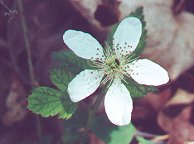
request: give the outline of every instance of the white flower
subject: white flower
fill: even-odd
[[[89,96],[94,93],[101,83],[105,83],[109,80],[111,84],[105,96],[104,104],[106,113],[111,122],[117,125],[126,125],[130,123],[131,119],[131,114],[133,107],[132,99],[131,98],[130,93],[125,86],[121,81],[128,77],[133,78],[136,82],[140,84],[153,85],[155,86],[164,84],[169,81],[168,72],[159,65],[149,60],[145,59],[137,59],[135,60],[130,57],[137,46],[142,33],[142,25],[140,20],[134,17],[130,17],[124,19],[119,25],[113,37],[113,48],[103,49],[96,39],[89,34],[79,31],[72,30],[68,30],[64,33],[63,38],[66,45],[78,56],[85,59],[90,59],[93,63],[97,70],[91,70],[87,69],[81,72],[69,83],[68,87],[68,91],[70,98],[73,102],[77,102]]]

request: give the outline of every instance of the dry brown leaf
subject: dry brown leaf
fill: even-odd
[[[168,29],[166,27],[165,30],[161,31],[158,32],[159,36],[155,39],[159,39],[157,40],[150,40],[148,39],[148,44],[143,54],[145,57],[149,57],[153,60],[159,63],[166,68],[169,73],[171,79],[174,80],[181,74],[191,67],[193,65],[194,49],[194,43],[192,34],[194,33],[194,26],[193,28],[194,22],[194,16],[186,12],[179,14],[179,16],[175,17],[175,22],[174,29],[172,24],[170,27],[168,22],[167,24]],[[148,37],[154,37],[154,32],[151,31],[152,34],[149,35],[149,30],[148,32]],[[158,41],[158,44],[152,42],[155,42]],[[173,28],[169,30],[167,30],[171,27]]]
[[[194,16],[186,12],[183,12],[178,15],[173,15],[172,8],[174,0],[165,1],[161,0],[121,0],[119,4],[118,10],[120,14],[120,20],[127,16],[137,8],[143,5],[144,9],[144,13],[146,22],[146,28],[148,31],[147,47],[145,49],[142,55],[144,57],[149,58],[154,61],[166,68],[169,73],[171,80],[174,80],[181,74],[191,67],[194,63],[194,42],[193,37],[194,29],[193,24],[194,26]],[[100,0],[91,1],[87,0],[83,0],[81,1],[71,1],[75,8],[82,13],[83,16],[88,19],[89,22],[99,29],[103,29],[99,22],[95,19],[94,14],[99,4],[103,2]]]
[[[103,29],[103,28],[100,24],[100,22],[96,20],[94,14],[99,4],[103,3],[102,2],[101,0],[80,0],[82,1],[77,0],[74,0],[70,1],[75,8],[81,13],[81,15],[85,17],[91,24],[95,26],[99,29]]]
[[[101,140],[96,136],[96,135],[91,133],[89,136],[90,140],[90,144],[106,144]]]
[[[143,8],[146,9],[152,9],[154,7],[165,7],[169,9],[171,8],[173,4],[173,0],[163,1],[165,0],[122,0],[119,7],[119,10],[121,14],[120,17],[120,19],[122,19],[127,16],[136,9],[141,6],[145,7]]]
[[[150,93],[137,101],[135,101],[135,103],[133,111],[134,115],[133,113],[133,119],[144,119],[150,117],[151,117],[157,113],[165,104],[169,99],[172,94],[172,92],[170,88],[169,87],[165,89],[159,93]]]
[[[159,113],[158,118],[158,122],[159,124],[162,129],[169,133],[170,137],[168,143],[169,144],[182,144],[187,141],[193,141],[194,139],[194,134],[193,136],[194,130],[194,124],[193,126],[190,122],[190,119],[192,111],[192,104],[194,100],[194,95],[186,92],[182,90],[178,90],[173,98],[166,104],[164,110]]]
[[[144,7],[144,11],[146,23],[146,27],[148,31],[147,47],[145,49],[142,56],[147,57],[155,61],[160,64],[168,70],[171,80],[174,80],[181,74],[191,67],[193,63],[194,51],[194,43],[192,34],[194,33],[194,16],[186,12],[184,12],[177,16],[174,16],[171,9],[173,1],[150,1],[148,0],[144,2],[140,0],[129,4],[129,0],[123,1],[125,3],[123,8],[121,6],[121,13],[122,17],[127,16],[130,12],[134,11],[136,7],[143,5]],[[121,5],[122,6],[122,2]]]
[[[166,107],[172,105],[185,104],[189,104],[193,102],[194,100],[194,94],[190,93],[187,92],[181,89],[178,89],[175,95],[166,105]]]
[[[23,101],[21,100],[25,98],[24,97],[25,93],[22,85],[18,80],[14,78],[12,82],[11,88],[9,93],[7,97],[6,104],[6,106],[7,110],[3,117],[3,124],[6,125],[11,125],[15,123],[16,122],[20,121],[26,116],[27,112],[26,108],[23,105]]]
[[[194,142],[186,142],[183,144],[194,144]]]

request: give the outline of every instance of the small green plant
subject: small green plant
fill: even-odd
[[[155,91],[154,85],[155,86],[161,85],[167,83],[169,79],[168,74],[161,66],[147,59],[140,59],[139,56],[143,50],[146,44],[146,34],[144,17],[142,8],[139,8],[123,20],[117,26],[113,26],[104,48],[98,42],[98,41],[89,34],[80,31],[68,30],[64,33],[63,38],[64,41],[71,51],[66,51],[54,52],[52,56],[53,60],[53,66],[50,72],[50,76],[51,82],[57,87],[55,88],[41,86],[34,89],[28,99],[29,104],[28,107],[32,112],[39,114],[44,117],[52,116],[56,115],[60,118],[69,120],[65,122],[65,130],[68,137],[63,139],[63,143],[72,143],[81,139],[91,129],[96,135],[109,144],[119,144],[117,143],[128,144],[133,138],[138,130],[131,124],[131,114],[133,107],[132,97],[140,97],[145,95],[151,91]],[[103,120],[93,116],[103,100],[104,98],[105,111],[107,115]],[[96,99],[94,103],[90,104],[82,103],[87,107],[84,112],[78,105],[81,101],[92,94],[96,95]],[[115,125],[108,124],[106,123],[107,117]],[[138,141],[148,141],[138,137]],[[74,113],[76,114],[72,119],[69,119]],[[118,127],[114,125],[125,126],[123,127]]]

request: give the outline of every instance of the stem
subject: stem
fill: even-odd
[[[25,46],[27,53],[28,64],[30,76],[30,79],[33,87],[35,85],[35,81],[34,76],[33,67],[31,53],[30,45],[28,37],[28,32],[27,28],[26,21],[24,14],[24,10],[23,5],[21,0],[18,0],[18,3],[20,14],[22,25],[23,32],[24,38]]]
[[[43,143],[42,136],[42,129],[40,121],[40,118],[37,114],[36,116],[36,124],[37,130],[38,140],[38,144],[42,144]]]
[[[186,0],[180,0],[178,4],[176,6],[173,11],[174,14],[176,15],[180,14],[183,10],[185,5]]]
[[[91,110],[92,115],[96,112],[101,103],[102,99],[103,100],[105,92],[105,90],[101,89],[101,91],[96,99],[96,100],[93,106],[92,107],[92,112]]]
[[[156,143],[167,140],[168,138],[169,140],[169,135],[168,134],[164,135],[157,135],[144,132],[139,131],[138,130],[134,136],[139,136],[147,138],[150,138],[152,142]]]
[[[0,46],[4,48],[8,47],[7,46],[7,44],[4,40],[0,38]]]
[[[135,133],[135,136],[139,136],[147,138],[154,138],[158,136],[159,135],[156,135],[144,132],[138,131]]]
[[[170,138],[170,135],[167,134],[165,135],[158,136],[152,139],[152,141],[157,143],[163,141],[164,141]]]
[[[94,115],[98,109],[103,99],[105,94],[105,90],[100,89],[102,90],[101,91],[96,99],[95,103],[93,103],[95,104],[91,106],[91,111],[89,111],[89,114],[86,126],[85,133],[84,134],[86,135],[88,133],[91,126],[92,120],[94,116]]]
[[[0,0],[0,2],[9,12],[10,10],[7,5],[2,1],[4,0]]]
[[[3,6],[4,8],[5,6],[5,10],[6,8],[8,12],[5,12],[5,14],[3,14],[9,16],[9,18],[8,22],[10,22],[10,20],[12,20],[17,13],[17,10],[13,10],[8,7],[3,1],[4,0],[0,0],[0,2]]]
[[[24,14],[24,10],[22,0],[18,0],[18,4],[20,13],[20,17],[21,19],[23,32],[25,45],[26,50],[27,54],[28,67],[29,69],[30,79],[32,87],[36,86],[36,83],[34,74],[33,69],[32,58],[31,54],[30,43],[28,37],[28,31],[26,21]],[[41,144],[42,144],[42,130],[39,116],[36,116],[37,133],[38,137],[38,143]]]

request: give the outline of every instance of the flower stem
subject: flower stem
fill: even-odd
[[[85,131],[84,135],[86,135],[89,131],[91,127],[92,122],[94,115],[98,109],[105,95],[105,90],[103,89],[99,89],[101,90],[98,96],[95,101],[95,102],[91,107],[91,111],[89,111],[89,114],[87,122]]]
[[[156,135],[144,132],[138,131],[137,131],[135,135],[135,136],[139,136],[149,138],[153,138],[159,135]]]
[[[93,110],[91,111],[93,115],[95,112],[96,112],[100,105],[102,100],[103,100],[103,99],[105,95],[105,90],[101,89],[101,91],[96,99],[95,103],[94,104],[91,109]]]
[[[34,74],[32,60],[31,51],[30,44],[28,36],[28,31],[26,21],[24,14],[24,10],[22,0],[18,0],[18,5],[20,13],[21,23],[22,23],[22,27],[24,38],[25,46],[27,54],[27,58],[29,71],[30,76],[31,86],[34,87],[37,85]],[[36,116],[36,124],[37,128],[38,142],[40,144],[42,144],[42,130],[39,116]]]

